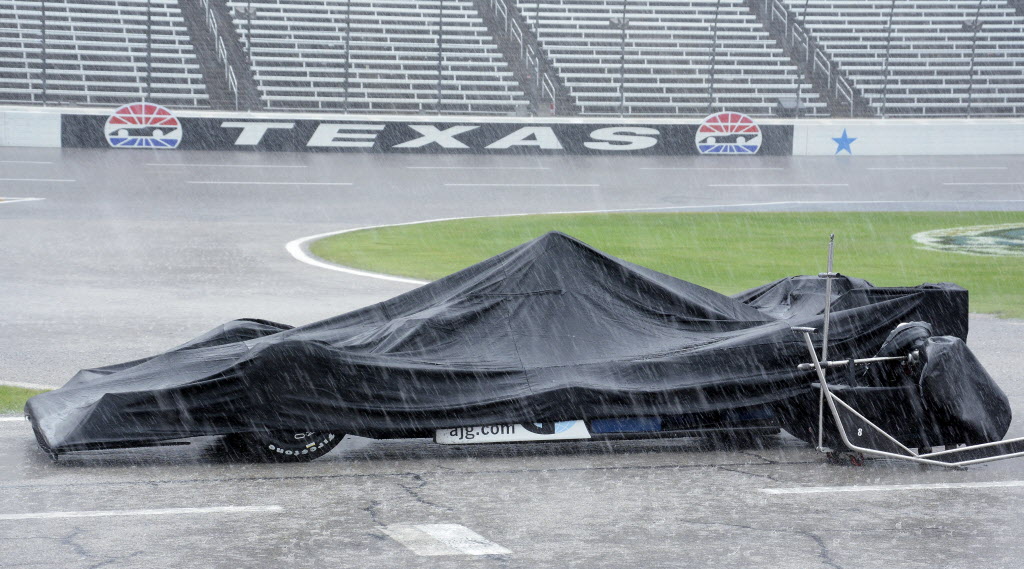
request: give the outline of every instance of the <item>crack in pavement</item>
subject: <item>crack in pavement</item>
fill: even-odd
[[[420,474],[411,474],[411,479],[419,484],[415,487],[411,487],[399,482],[399,487],[403,488],[406,492],[418,502],[422,504],[440,509],[449,512],[453,511],[453,509],[447,506],[443,506],[430,501],[419,495],[419,490],[421,490],[427,486],[429,482],[424,479]]]
[[[90,555],[84,546],[83,546],[75,541],[79,537],[83,530],[78,526],[74,526],[70,534],[59,538],[57,538],[60,544],[69,547],[80,557],[89,557]]]
[[[832,554],[823,538],[816,534],[808,531],[797,530],[796,533],[805,537],[812,539],[817,545],[819,549],[819,556],[824,564],[835,569],[842,569],[842,567],[832,559]]]
[[[92,553],[82,544],[77,541],[81,538],[84,531],[81,526],[76,525],[72,528],[71,532],[63,536],[53,537],[39,536],[38,539],[53,540],[68,548],[80,559],[92,561],[103,556]],[[133,558],[143,554],[143,550],[136,550],[134,552],[122,555],[108,556],[104,559],[94,562],[87,567],[87,569],[98,569],[105,566],[115,565],[125,560]]]
[[[361,510],[367,513],[373,523],[381,527],[386,526],[380,519],[380,511],[382,504],[376,500],[372,500],[369,504]]]
[[[832,558],[832,553],[822,537],[810,531],[798,529],[762,528],[747,525],[722,522],[691,520],[679,520],[679,523],[698,526],[715,526],[776,534],[784,534],[795,535],[809,539],[814,542],[818,550],[817,554],[821,560],[823,565],[836,569],[844,569]]]
[[[121,562],[141,555],[144,551],[136,551],[125,555],[111,557],[106,560],[100,562],[89,566],[87,569],[98,569],[102,567],[120,563]]]
[[[774,476],[767,474],[762,474],[750,472],[736,468],[732,468],[720,466],[715,469],[723,471],[741,474],[757,478],[762,478],[781,484],[783,481]]]
[[[764,464],[777,465],[788,465],[811,464],[816,464],[820,461],[812,460],[806,460],[786,461],[768,458],[752,451],[746,450],[739,450],[740,454],[748,456],[764,461]],[[732,465],[723,465],[727,467]]]

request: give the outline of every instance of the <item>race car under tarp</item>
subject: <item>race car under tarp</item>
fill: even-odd
[[[437,429],[504,424],[656,417],[675,424],[699,425],[755,414],[768,417],[797,436],[811,441],[807,428],[817,424],[818,391],[815,373],[798,367],[809,359],[803,340],[792,327],[822,327],[825,283],[817,277],[789,277],[731,297],[602,253],[569,236],[554,231],[453,274],[386,301],[297,328],[260,320],[234,320],[164,354],[118,365],[81,371],[60,389],[33,397],[25,407],[41,446],[54,456],[72,450],[136,446],[196,436],[298,433],[310,436],[312,451],[333,446],[344,433],[380,438],[433,436]],[[929,445],[1000,440],[1009,426],[1010,412],[1005,396],[982,369],[969,378],[946,374],[979,368],[947,362],[930,366],[927,381],[920,381],[922,365],[910,362],[848,382],[850,390],[859,390],[868,415],[913,421],[914,427],[902,429],[909,445]],[[950,283],[883,289],[858,278],[831,278],[830,348],[835,355],[877,354],[901,322],[927,322],[928,335],[962,343],[967,334],[967,291]],[[976,404],[943,406],[941,401],[970,389]],[[920,341],[902,347],[920,350]],[[959,357],[972,358],[964,345]]]

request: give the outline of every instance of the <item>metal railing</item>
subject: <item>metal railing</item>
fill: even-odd
[[[237,78],[233,67],[229,61],[227,48],[225,43],[219,32],[217,21],[208,0],[201,0],[205,11],[207,26],[211,33],[214,41],[217,60],[222,64],[224,68],[225,78],[229,89],[234,97],[235,110],[239,110],[239,95]]]
[[[546,71],[543,75],[543,83],[542,87],[543,89],[542,96],[548,97],[552,103],[552,111],[555,111],[556,92],[556,88],[553,81],[548,73]]]
[[[854,113],[854,90],[847,80],[833,64],[831,60],[820,47],[816,45],[794,16],[790,14],[789,9],[779,0],[765,0],[765,13],[772,23],[779,23],[782,27],[784,40],[796,54],[802,53],[801,59],[812,76],[820,76],[835,100],[845,103],[849,108],[852,117]]]
[[[516,19],[510,16],[510,9],[504,0],[490,0],[493,11],[502,24],[506,34],[514,40],[518,48],[520,58],[528,68],[534,70],[533,79],[533,87],[544,101],[549,100],[553,108],[556,103],[556,93],[555,84],[548,69],[541,70],[542,57],[528,40],[526,34]]]

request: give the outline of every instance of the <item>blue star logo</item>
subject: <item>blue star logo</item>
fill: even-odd
[[[858,139],[847,136],[847,130],[844,128],[843,132],[841,137],[831,139],[837,144],[837,148],[835,152],[836,155],[845,150],[847,153],[852,155],[851,144]]]

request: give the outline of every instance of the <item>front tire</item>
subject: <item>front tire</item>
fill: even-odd
[[[225,447],[247,459],[260,462],[307,462],[325,455],[340,443],[344,435],[339,433],[316,431],[301,431],[297,432],[280,432],[238,433],[225,436]]]

